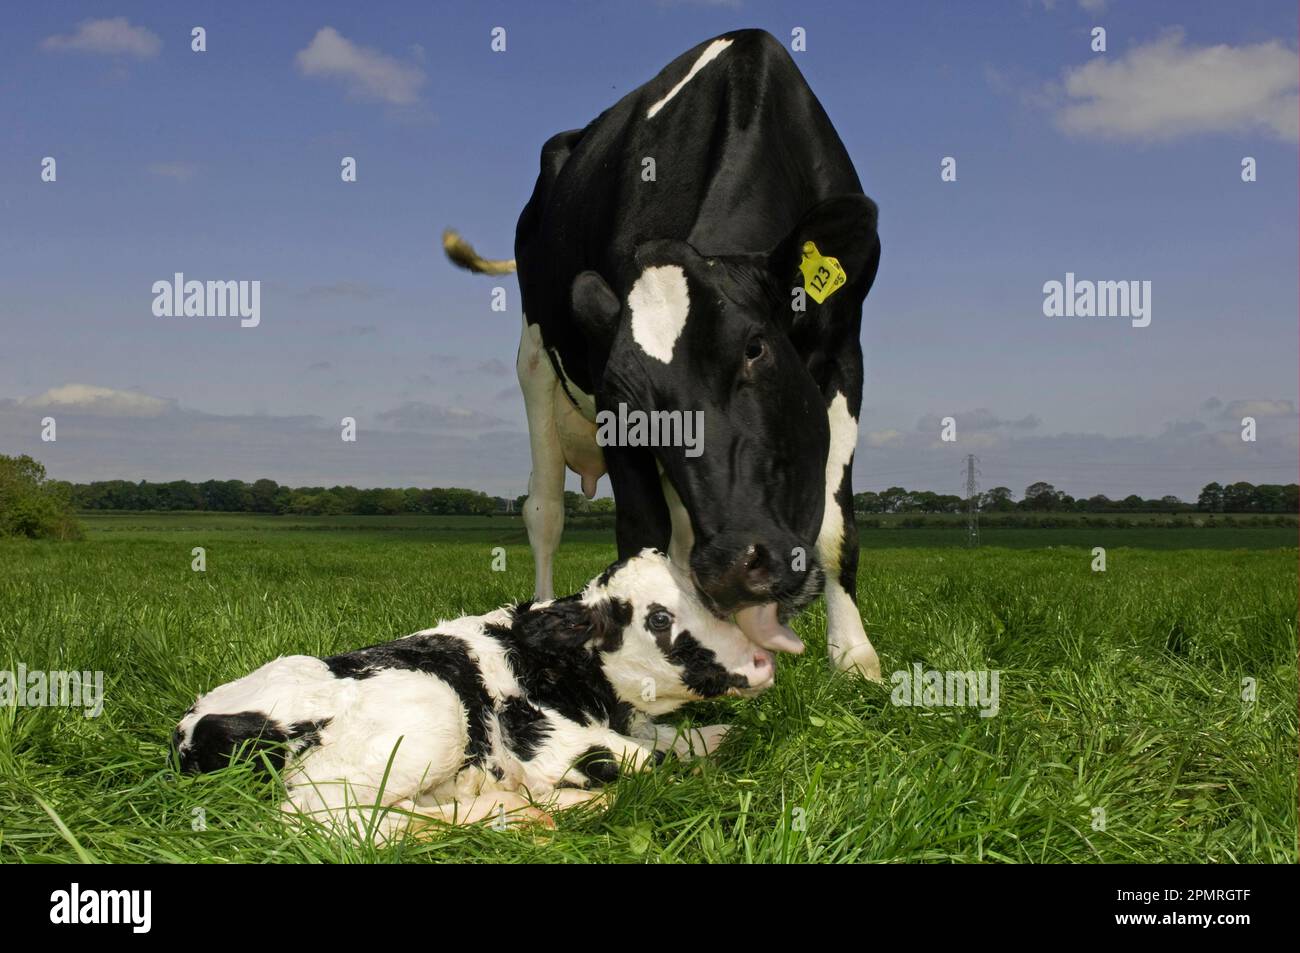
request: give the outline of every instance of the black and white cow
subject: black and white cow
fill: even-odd
[[[530,430],[532,469],[524,517],[536,563],[536,596],[551,594],[551,559],[561,537],[565,465],[577,472],[589,497],[606,471],[617,503],[617,540],[620,556],[655,545],[691,571],[704,600],[720,615],[731,613],[756,643],[797,652],[803,645],[781,622],[825,589],[830,656],[835,665],[879,679],[879,662],[856,605],[858,546],[850,483],[863,381],[860,329],[862,305],[876,275],[880,252],[876,205],[864,195],[855,168],[830,121],[784,47],[766,31],[742,30],[701,43],[581,129],[555,135],[542,148],[540,177],[518,221],[514,260],[488,261],[452,230],[443,235],[446,252],[461,267],[497,275],[517,268],[525,317],[517,364]],[[621,407],[637,411],[703,411],[703,452],[693,457],[683,447],[597,446],[597,414]]]
[[[572,806],[599,795],[592,785],[612,781],[621,770],[651,766],[670,748],[682,756],[709,753],[727,730],[720,724],[680,734],[651,720],[688,702],[726,695],[752,696],[772,685],[775,667],[773,654],[755,646],[738,627],[711,614],[698,599],[690,580],[661,553],[648,550],[610,567],[575,597],[499,609],[484,616],[459,618],[397,640],[330,657],[285,656],[200,697],[179,723],[172,740],[184,771],[201,772],[223,768],[239,750],[260,749],[282,769],[288,791],[287,818],[302,814],[381,840],[435,820],[460,824],[489,818],[547,820],[541,808]]]

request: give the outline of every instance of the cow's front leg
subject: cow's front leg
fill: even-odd
[[[880,662],[876,651],[868,638],[858,609],[856,581],[859,543],[853,508],[851,472],[859,425],[843,391],[834,391],[829,402],[830,446],[826,466],[826,495],[823,521],[817,542],[818,558],[826,574],[824,595],[826,604],[828,653],[831,664],[839,670],[854,670],[870,680],[881,681]]]
[[[604,453],[616,506],[616,538],[619,559],[630,558],[648,546],[667,551],[672,535],[672,524],[656,462],[650,452],[642,448],[606,447]]]
[[[539,326],[528,324],[525,318],[517,360],[517,375],[524,396],[531,455],[531,469],[523,516],[535,565],[534,597],[539,600],[553,599],[552,560],[559,545],[564,525],[564,498],[565,463],[556,420],[556,398],[559,384],[553,367],[545,352]]]

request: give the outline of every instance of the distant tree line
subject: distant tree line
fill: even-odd
[[[351,486],[288,487],[267,478],[248,483],[238,480],[210,480],[199,483],[183,480],[163,482],[111,480],[80,484],[52,482],[64,489],[75,508],[82,510],[196,511],[307,515],[394,515],[406,513],[441,515],[491,515],[509,512],[521,513],[526,495],[509,500],[465,488],[358,488]],[[564,492],[565,513],[571,516],[613,514],[613,499],[588,500],[577,492]]]
[[[69,537],[79,534],[73,510],[200,511],[304,515],[394,515],[406,513],[442,515],[489,515],[523,511],[524,495],[508,500],[465,488],[359,488],[351,486],[288,487],[269,479],[154,482],[115,480],[76,484],[47,479],[42,465],[30,457],[0,457],[0,535],[56,536]],[[1045,482],[1030,483],[1019,501],[1008,487],[998,486],[978,495],[979,509],[986,513],[1237,513],[1280,514],[1300,512],[1300,485],[1253,484],[1242,482],[1206,485],[1194,504],[1170,495],[1150,500],[1134,494],[1115,501],[1103,495],[1075,498]],[[880,492],[865,492],[854,495],[855,510],[862,514],[937,514],[965,512],[968,502],[960,496],[892,487]],[[606,518],[615,511],[613,499],[586,500],[580,493],[566,492],[563,499],[567,516]]]
[[[210,480],[199,483],[183,480],[164,482],[112,480],[70,485],[69,491],[74,505],[81,510],[135,510],[231,512],[306,515],[393,515],[405,513],[475,515],[490,515],[504,508],[497,499],[479,491],[457,488],[379,488],[361,489],[351,486],[322,486],[288,487],[267,478],[248,483],[238,480]]]
[[[1023,497],[1018,502],[1009,488],[1000,485],[978,495],[977,502],[981,512],[1178,513],[1187,512],[1240,513],[1300,513],[1300,485],[1256,485],[1240,481],[1224,487],[1217,482],[1206,485],[1195,503],[1185,502],[1171,494],[1157,499],[1131,495],[1117,501],[1102,495],[1076,498],[1045,482],[1034,482],[1027,487]],[[967,510],[967,500],[959,496],[892,487],[879,493],[865,492],[854,495],[855,511],[866,514],[905,513],[958,513]]]
[[[484,515],[507,511],[522,512],[525,496],[508,501],[466,488],[424,488],[288,487],[266,478],[251,483],[235,480],[149,482],[103,481],[86,484],[66,484],[75,507],[87,510],[190,510],[315,515],[377,515],[406,513]],[[1148,499],[1135,494],[1114,501],[1104,495],[1076,498],[1044,481],[1030,484],[1019,501],[1005,485],[980,493],[977,501],[982,512],[1180,513],[1184,512],[1293,513],[1300,511],[1300,485],[1207,484],[1194,504],[1172,495]],[[909,513],[958,513],[967,510],[967,501],[960,496],[892,487],[881,492],[865,492],[854,495],[855,511],[866,514]],[[587,500],[580,494],[567,490],[563,497],[567,515],[608,514],[614,511],[613,499]]]
[[[1244,481],[1222,486],[1216,482],[1205,485],[1196,504],[1196,509],[1203,512],[1256,513],[1295,513],[1300,505],[1300,487],[1295,484],[1283,485],[1253,485]]]

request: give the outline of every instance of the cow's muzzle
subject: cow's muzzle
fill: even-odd
[[[779,538],[777,543],[744,541],[739,546],[722,537],[703,547],[697,547],[691,558],[692,578],[706,606],[721,618],[735,614],[737,623],[756,644],[779,651],[802,651],[802,642],[780,623],[820,594],[824,576],[809,547],[797,543],[793,538]]]

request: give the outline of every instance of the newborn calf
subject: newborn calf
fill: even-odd
[[[305,656],[282,657],[197,699],[173,735],[183,769],[194,773],[222,768],[240,747],[256,746],[282,771],[289,791],[285,810],[349,825],[356,833],[381,839],[431,818],[452,823],[511,816],[546,820],[537,805],[567,806],[595,796],[590,787],[614,780],[621,769],[638,770],[657,761],[667,749],[704,754],[716,746],[726,726],[703,728],[688,738],[654,725],[649,716],[667,713],[690,701],[726,695],[754,695],[774,682],[774,657],[749,641],[735,624],[714,617],[695,597],[693,587],[661,553],[649,549],[605,571],[578,596],[499,609],[484,616],[460,618],[388,643],[322,659]]]

